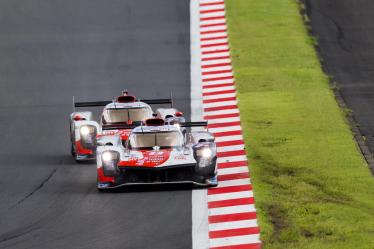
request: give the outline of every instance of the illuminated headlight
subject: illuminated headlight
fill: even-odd
[[[116,151],[104,151],[101,156],[103,169],[103,172],[105,176],[114,176],[118,174],[118,169],[117,164],[119,160],[119,153]]]
[[[211,149],[209,148],[204,148],[202,149],[197,151],[197,155],[204,158],[211,158],[213,153]]]
[[[175,123],[172,125],[176,128],[180,129],[180,124],[179,123]]]
[[[117,159],[117,154],[114,153],[109,151],[105,151],[102,155],[102,160],[106,163],[107,163],[115,159]]]
[[[80,126],[80,133],[84,136],[86,136],[90,134],[91,132],[91,131],[90,127],[86,126],[82,126],[81,128]]]
[[[212,150],[209,148],[204,148],[202,151],[202,156],[205,158],[210,158],[212,155]]]

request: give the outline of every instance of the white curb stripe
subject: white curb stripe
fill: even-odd
[[[226,222],[209,224],[209,230],[212,231],[218,231],[231,229],[248,228],[254,227],[258,227],[257,221],[254,219],[252,220],[245,220],[230,222]]]
[[[224,175],[240,173],[247,173],[248,171],[248,167],[244,166],[246,167],[237,167],[221,169],[218,169],[218,174],[220,175]]]
[[[219,187],[223,187],[234,186],[241,185],[250,184],[250,179],[248,178],[244,178],[246,179],[241,179],[225,181],[220,180],[218,186]]]
[[[210,239],[210,245],[211,247],[226,246],[239,245],[243,244],[256,243],[260,243],[259,236],[259,234],[254,234],[256,235],[252,235],[240,236],[230,237],[214,239]]]
[[[209,202],[226,200],[233,199],[251,197],[253,197],[253,192],[251,191],[239,191],[241,192],[236,192],[220,194],[212,195],[208,195],[208,198],[207,198]]]
[[[217,115],[230,114],[234,114],[239,113],[239,110],[237,109],[229,109],[227,110],[211,111],[203,114],[206,115]]]
[[[217,150],[219,152],[236,151],[239,150],[244,150],[244,145],[233,145],[235,146],[230,146],[218,147]]]
[[[258,231],[257,219],[250,219],[256,211],[253,199],[241,199],[254,197],[251,190],[247,159],[244,148],[242,131],[238,109],[232,68],[231,63],[225,18],[225,6],[223,0],[191,0],[191,8],[197,8],[191,11],[191,25],[195,25],[191,30],[191,44],[193,39],[199,39],[199,49],[191,45],[191,55],[191,64],[197,65],[195,56],[199,56],[200,69],[200,76],[191,77],[192,84],[191,95],[196,94],[201,98],[199,107],[197,101],[190,107],[199,109],[198,115],[192,115],[192,120],[197,120],[203,116],[208,119],[209,131],[214,133],[216,137],[219,169],[217,170],[219,181],[217,188],[199,195],[193,192],[193,205],[203,208],[207,208],[196,198],[200,198],[204,201],[209,201],[209,212],[203,211],[203,215],[197,216],[198,208],[193,206],[193,249],[203,249],[221,247],[233,248],[242,247],[253,243],[257,247],[260,242]],[[210,238],[203,235],[198,235],[197,232],[209,234]],[[197,26],[192,20],[200,20]],[[238,231],[226,231],[231,229],[242,229]],[[206,219],[213,223],[207,225]],[[194,72],[198,71],[195,66]],[[200,87],[199,94],[197,87]],[[205,219],[201,221],[195,219]]]
[[[220,123],[233,122],[239,122],[240,120],[240,118],[238,117],[233,117],[229,118],[223,118],[213,119],[209,119],[209,124],[216,124]]]
[[[217,159],[218,164],[219,163],[230,162],[247,161],[247,157],[243,155],[244,156],[240,156],[226,157],[222,157]],[[248,172],[248,168],[247,167],[243,167],[247,169]]]
[[[218,137],[214,140],[217,142],[223,142],[232,141],[239,140],[243,140],[243,136],[241,135],[237,135],[233,136],[228,136],[222,137]]]
[[[251,205],[244,205],[234,206],[219,208],[213,208],[209,209],[209,215],[221,215],[228,214],[239,213],[254,212],[255,210],[254,205],[250,204]]]

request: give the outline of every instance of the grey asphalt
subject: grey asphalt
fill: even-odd
[[[165,98],[173,91],[176,106],[181,108],[186,116],[190,116],[190,83],[189,0],[50,0],[1,0],[0,6],[0,248],[55,248],[92,249],[96,248],[149,249],[191,249],[191,192],[188,188],[174,189],[163,188],[131,190],[119,193],[97,193],[96,188],[96,169],[94,164],[76,164],[70,156],[68,116],[72,109],[72,96],[81,101],[108,100],[125,89],[144,98]]]
[[[314,35],[318,38],[320,53],[323,59],[327,72],[332,75],[337,83],[343,98],[349,108],[353,110],[354,118],[359,125],[361,133],[366,137],[368,145],[371,151],[374,152],[374,17],[373,13],[374,7],[374,1],[370,0],[306,0],[308,13],[311,18],[313,31]]]

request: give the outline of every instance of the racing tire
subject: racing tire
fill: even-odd
[[[71,154],[74,158],[76,155],[75,150],[73,144],[71,144]]]

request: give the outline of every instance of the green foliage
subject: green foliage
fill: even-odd
[[[332,90],[328,83],[329,79],[323,72],[314,47],[316,40],[309,36],[303,21],[298,2],[294,0],[226,0],[230,41],[242,122],[250,164],[250,170],[254,187],[262,238],[266,249],[280,248],[311,249],[335,248],[339,249],[364,248],[374,248],[374,179],[357,147],[345,118],[347,111],[339,109]]]

